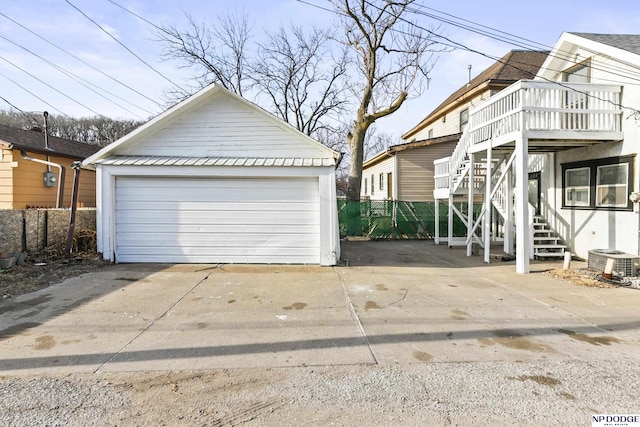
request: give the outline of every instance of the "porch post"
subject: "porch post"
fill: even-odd
[[[467,245],[467,256],[471,256],[473,251],[473,239],[469,237],[471,237],[473,233],[473,228],[474,224],[473,217],[474,187],[474,174],[475,170],[474,163],[474,153],[468,153],[469,160],[470,164],[468,178],[469,185],[468,186],[468,207],[467,230],[467,238],[469,239],[469,243]]]
[[[434,223],[435,231],[434,242],[437,246],[438,245],[440,244],[440,240],[439,219],[439,199],[435,197],[434,201],[435,215],[434,214],[435,220],[435,225]]]
[[[513,198],[514,194],[513,187],[513,165],[508,168],[505,176],[504,195],[506,202],[506,216],[504,226],[504,252],[512,255],[514,254],[513,223],[513,217],[514,213],[513,204]]]
[[[521,135],[516,138],[515,145],[516,154],[514,158],[516,179],[515,185],[516,191],[515,197],[516,227],[516,272],[525,274],[530,272],[530,255],[532,255],[530,247],[532,238],[529,227],[528,178],[528,141],[525,135]]]
[[[491,210],[492,206],[491,201],[491,194],[492,190],[491,186],[492,176],[492,148],[491,143],[491,139],[488,143],[486,154],[486,164],[485,187],[484,205],[485,208],[483,228],[484,249],[484,262],[489,264],[490,260],[491,232]]]

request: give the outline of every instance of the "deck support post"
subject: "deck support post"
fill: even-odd
[[[453,207],[453,195],[450,191],[448,198],[448,245],[449,247],[453,247],[453,218],[454,220],[453,214],[454,216]]]
[[[435,217],[435,222],[434,226],[435,230],[434,243],[437,245],[441,244],[440,243],[440,231],[439,226],[440,220],[440,216],[439,199],[435,197],[434,201]]]
[[[528,138],[524,135],[519,135],[516,140],[515,145],[515,171],[516,179],[515,186],[516,192],[515,196],[516,230],[516,273],[526,274],[530,272],[530,262],[531,250],[530,248],[532,236],[530,235],[529,218],[528,187]]]

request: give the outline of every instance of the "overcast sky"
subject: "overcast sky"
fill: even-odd
[[[171,85],[161,74],[179,85],[185,85],[191,76],[188,70],[178,69],[175,63],[161,61],[162,44],[153,40],[153,28],[107,0],[0,0],[0,96],[23,111],[62,113],[78,117],[100,114],[116,118],[142,119],[160,113],[162,108],[152,101],[163,102],[163,92]],[[425,11],[461,22],[469,21],[525,39],[539,50],[550,50],[563,31],[578,32],[636,34],[640,28],[640,8],[636,1],[563,0],[520,3],[504,0],[464,1],[436,1],[418,0],[419,4],[435,9]],[[157,24],[183,26],[186,11],[198,20],[215,22],[217,16],[229,10],[229,4],[247,12],[258,37],[262,28],[275,29],[280,23],[331,25],[335,18],[332,14],[304,3],[328,6],[325,0],[238,0],[233,2],[214,0],[112,0]],[[469,64],[474,77],[495,61],[485,56],[460,50],[440,55],[432,73],[429,88],[421,98],[408,101],[393,117],[381,120],[378,125],[382,130],[398,137],[417,123],[451,93],[467,82]],[[523,47],[492,39],[422,15],[415,20],[423,27],[440,27],[440,32],[449,39],[494,58],[503,57],[509,50]],[[73,80],[27,50],[86,80],[85,84],[99,92],[92,84],[111,93],[102,95],[115,101],[111,102]],[[116,42],[76,9],[89,16],[159,73],[154,71]],[[92,66],[87,66],[40,39],[20,26],[25,27],[70,52]],[[0,98],[0,108],[7,109],[11,106]],[[137,93],[113,81],[117,80],[143,94]]]

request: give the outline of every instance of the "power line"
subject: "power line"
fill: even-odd
[[[160,108],[164,109],[164,106],[160,103],[119,80],[115,78],[77,56],[40,35],[1,12],[0,11],[0,16],[2,16],[50,45],[54,47],[101,74],[113,81],[154,103]],[[151,114],[155,114],[153,112],[143,109]]]
[[[124,102],[129,102],[102,88],[71,72],[34,52],[31,50],[13,41],[1,33],[0,34],[0,38],[1,38],[22,49],[41,60],[45,62],[53,68],[90,90],[99,96],[131,114],[136,116],[141,119],[144,118],[123,106],[108,98],[96,90],[88,86],[89,85],[93,86],[101,90],[110,95],[123,100]],[[134,107],[139,108],[151,114],[151,112],[143,109],[132,104]]]
[[[40,126],[39,122],[30,114],[24,111],[9,101],[4,97],[0,95],[0,98],[13,108],[18,111],[29,119],[33,121],[34,121],[37,126]]]
[[[538,77],[542,80],[559,85],[560,86],[573,91],[598,100],[609,103],[615,106],[629,110],[638,113],[637,109],[626,106],[620,103],[617,103],[607,99],[603,99],[597,96],[581,90],[576,89],[566,84],[543,77]],[[452,41],[446,37],[439,35],[437,35],[431,31],[400,16],[399,15],[398,20],[402,21],[412,26],[435,36],[439,36],[446,40],[459,46],[465,50],[493,59],[506,65],[506,63],[499,59],[493,58],[492,56],[468,47],[460,43]],[[372,7],[384,12],[384,10],[377,6],[370,3],[369,0],[363,0]],[[513,67],[525,72],[520,67]]]
[[[70,117],[65,113],[60,110],[34,93],[27,89],[23,86],[12,79],[1,72],[0,71],[0,75],[4,77],[11,82],[36,98],[53,109],[57,111],[66,117]]]
[[[80,13],[87,19],[95,25],[112,39],[124,48],[141,62],[154,72],[177,88],[181,90],[181,87],[170,79],[161,73],[143,59],[115,37],[96,22],[85,13],[72,3],[68,0],[65,0],[66,2]]]
[[[101,114],[71,97],[57,89],[48,83],[35,76],[22,68],[3,57],[0,55],[0,59],[4,61],[23,72],[27,74],[36,80],[50,88],[55,91],[61,95],[83,107],[92,112],[98,116],[105,117]]]
[[[501,42],[528,50],[535,49],[553,50],[553,46],[547,45],[509,33],[472,21],[441,11],[418,4],[418,7],[431,10],[444,15],[449,16],[460,21],[467,22],[476,26],[487,29],[488,31],[480,30],[472,26],[461,24],[455,21],[417,10],[412,8],[408,9],[410,12],[443,22],[443,23],[458,27],[467,31],[482,35]],[[629,78],[640,81],[636,76],[640,79],[640,72],[627,70],[627,74],[621,74],[617,67],[604,64],[600,64],[596,67],[591,68],[610,73],[625,78]],[[570,61],[572,52],[557,50],[554,52],[550,52],[549,56],[563,60]],[[503,34],[509,37],[500,36],[496,34]],[[563,70],[553,70],[552,71],[560,72]],[[518,39],[527,43],[519,42]],[[370,6],[376,7],[374,4]]]

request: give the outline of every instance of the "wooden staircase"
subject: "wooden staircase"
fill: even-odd
[[[560,243],[561,239],[554,230],[552,230],[546,220],[543,217],[535,215],[533,219],[533,238],[534,258],[562,258],[567,247],[567,246]]]

